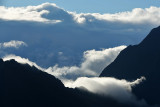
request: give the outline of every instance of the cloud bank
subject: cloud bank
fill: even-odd
[[[112,97],[113,98],[118,101],[122,103],[133,104],[139,106],[147,106],[147,103],[143,100],[137,100],[136,95],[135,97],[132,93],[132,87],[136,87],[134,86],[138,85],[145,80],[145,77],[142,77],[132,82],[131,82],[124,80],[119,80],[114,78],[108,77],[102,77],[104,78],[96,77],[77,77],[77,79],[75,80],[73,80],[65,78],[66,79],[60,78],[62,82],[63,82],[66,87],[73,88],[80,88],[80,89],[88,91],[99,95]],[[47,70],[39,66],[35,63],[28,60],[29,59],[22,58],[18,56],[12,55],[10,55],[5,57],[4,56],[3,60],[6,61],[13,59],[22,64],[29,64],[30,66],[34,66],[43,71],[53,75],[53,74],[46,71]]]
[[[2,14],[0,14],[0,18],[2,19],[9,20],[21,20],[32,21],[45,22],[49,21],[50,22],[59,20],[59,22],[68,21],[74,21],[80,24],[88,23],[88,25],[91,21],[92,23],[98,21],[105,21],[115,22],[129,23],[138,24],[145,23],[158,25],[159,20],[160,16],[160,8],[152,6],[149,8],[141,9],[143,8],[136,8],[131,11],[115,13],[116,14],[111,14],[107,13],[103,14],[95,13],[83,13],[77,14],[79,13],[67,11],[57,6],[56,4],[52,3],[43,3],[43,4],[36,6],[18,7],[8,7],[0,6],[0,13],[4,13]]]

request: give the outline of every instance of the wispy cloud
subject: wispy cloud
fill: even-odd
[[[28,45],[24,42],[22,41],[10,40],[12,41],[1,43],[0,44],[0,48],[18,48],[22,46],[26,46]]]
[[[3,60],[4,61],[8,61],[13,59],[19,63],[23,64],[27,64],[31,66],[32,67],[33,66],[43,71],[45,71],[45,69],[39,66],[34,62],[30,61],[29,59],[20,57],[21,56],[11,55],[7,55],[2,58]]]

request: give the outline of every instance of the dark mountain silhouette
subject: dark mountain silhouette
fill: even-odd
[[[156,28],[154,28],[149,34],[139,45],[129,46],[120,53],[116,60],[103,70],[100,76],[101,77],[115,77],[119,79],[135,80],[136,79],[142,77],[140,76],[144,76],[146,77],[146,81],[139,85],[134,88],[133,91],[139,98],[144,98],[148,103],[153,104],[160,104],[160,97],[159,99],[160,93],[160,27]]]
[[[102,96],[100,96],[90,93],[86,91],[83,91],[79,89],[75,89],[65,88],[61,81],[57,79],[53,76],[41,71],[34,67],[32,67],[26,64],[20,64],[15,61],[15,60],[6,61],[4,62],[1,58],[0,61],[0,107],[103,107],[110,106],[108,107],[124,106],[124,104],[121,104],[117,102],[111,98]]]

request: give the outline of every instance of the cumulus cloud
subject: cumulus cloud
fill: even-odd
[[[75,81],[65,81],[64,83],[66,87],[73,88],[87,89],[89,91],[100,95],[109,96],[115,99],[120,102],[124,103],[128,102],[127,103],[131,104],[132,103],[141,106],[145,106],[146,104],[146,102],[144,100],[138,101],[134,95],[132,93],[132,87],[137,85],[141,83],[144,79],[145,81],[145,77],[142,77],[132,82],[131,82],[124,80],[119,80],[114,78],[108,77],[104,77],[102,78],[98,77],[90,78],[86,77],[83,77],[79,78]]]
[[[157,23],[160,18],[160,8],[158,7],[151,6],[150,8],[146,8],[144,9],[140,8],[136,8],[131,11],[123,12],[121,12],[113,14],[107,14],[109,13],[105,14],[93,13],[89,13],[85,14],[85,13],[78,14],[77,18],[83,18],[81,19],[84,23],[84,18],[87,21],[91,22],[97,20],[101,20],[115,22],[120,22],[118,21],[125,23],[131,23],[136,24],[147,23],[145,22],[152,24],[156,24],[159,25],[159,23],[157,24]]]
[[[42,17],[43,14],[47,14],[50,12],[46,10],[41,10],[42,8],[46,8],[45,7],[50,5],[51,6],[56,7],[56,5],[54,4],[45,3],[47,4],[43,4],[38,6],[34,6],[20,7],[10,7],[0,6],[0,19],[9,20],[16,20],[31,21],[44,22],[48,22],[53,23],[60,22],[60,20],[49,20],[45,18]]]
[[[152,6],[149,8],[141,9],[143,8],[136,8],[131,11],[115,13],[116,14],[111,14],[107,13],[103,14],[95,13],[82,13],[78,14],[74,12],[67,11],[57,6],[56,4],[52,3],[46,3],[36,6],[18,7],[8,7],[0,6],[0,14],[1,12],[0,17],[1,19],[10,20],[18,20],[37,21],[43,22],[50,21],[56,21],[60,22],[65,20],[69,21],[74,20],[78,23],[93,22],[97,21],[97,20],[101,21],[100,20],[106,21],[117,22],[131,23],[135,24],[146,23],[154,24],[158,25],[160,23],[157,23],[160,17],[160,8]]]
[[[22,46],[26,46],[28,45],[24,42],[22,41],[10,40],[12,41],[1,43],[0,44],[0,48],[18,48]]]
[[[58,65],[56,65],[53,67],[49,67],[46,71],[61,79],[67,78],[71,78],[71,79],[83,76],[98,76],[104,68],[110,64],[112,62],[113,62],[120,52],[121,51],[127,47],[125,46],[121,46],[113,48],[98,50],[100,51],[93,50],[89,50],[84,52],[83,56],[83,60],[81,64],[79,65],[81,66],[75,66],[67,67],[69,66],[62,67],[58,67]]]

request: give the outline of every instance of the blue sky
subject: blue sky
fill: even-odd
[[[79,13],[81,12],[86,13],[113,13],[125,11],[129,11],[133,9],[134,8],[147,8],[151,6],[155,6],[159,7],[160,5],[160,0],[1,0],[1,5],[10,6],[21,6],[34,5],[38,5],[43,3],[46,2],[56,3],[59,6],[67,10],[71,11],[75,11]]]

